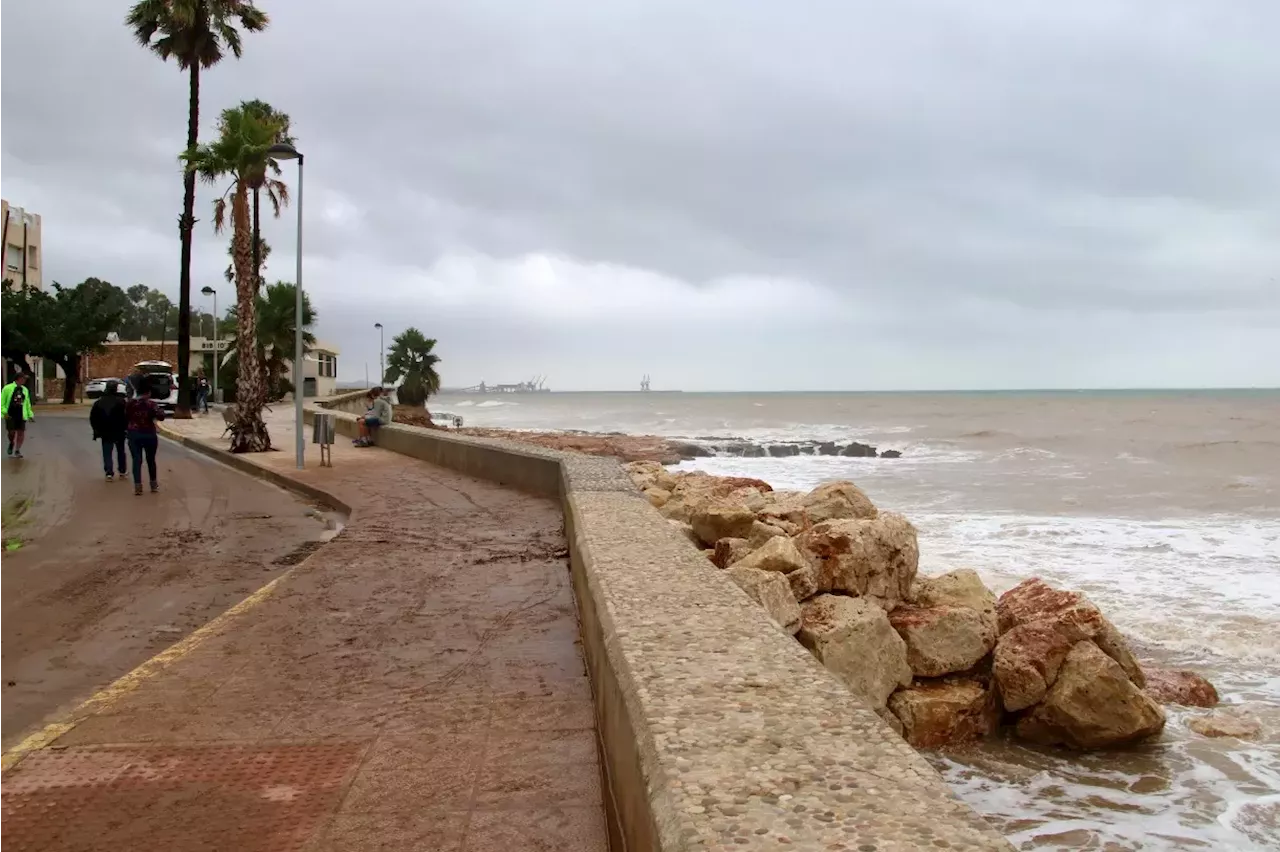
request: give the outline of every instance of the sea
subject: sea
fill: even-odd
[[[922,574],[973,567],[997,593],[1032,575],[1087,594],[1129,638],[1139,656],[1157,664],[1195,669],[1216,684],[1224,702],[1262,721],[1264,733],[1254,740],[1201,738],[1186,725],[1201,709],[1169,707],[1169,723],[1160,741],[1120,751],[1084,755],[1034,748],[1004,738],[962,751],[926,754],[957,794],[1004,831],[1017,848],[1029,850],[1280,850],[1280,389],[900,393],[566,393],[439,396],[430,407],[465,417],[466,426],[654,434],[715,446],[806,441],[862,442],[903,453],[900,458],[716,455],[684,462],[682,468],[763,478],[777,489],[808,489],[828,479],[851,478],[883,509],[902,512],[919,528]]]

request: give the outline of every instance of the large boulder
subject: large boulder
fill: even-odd
[[[656,486],[644,489],[644,493],[651,505],[656,508],[660,508],[668,502],[672,498],[671,492]]]
[[[986,737],[998,728],[999,712],[993,688],[974,678],[946,678],[932,681],[917,681],[909,687],[893,692],[888,701],[888,707],[902,724],[904,738],[916,748],[936,748],[970,742]]]
[[[820,594],[801,604],[801,623],[798,638],[824,665],[873,708],[883,708],[889,695],[897,688],[911,684],[912,675],[907,660],[906,645],[891,625],[883,608],[867,599],[825,594]]]
[[[786,574],[809,566],[808,561],[791,540],[784,536],[769,538],[760,546],[741,558],[739,564],[745,567],[778,572]]]
[[[1018,721],[1016,732],[1025,739],[1044,745],[1061,745],[1082,750],[1105,748],[1136,742],[1160,734],[1166,721],[1162,708],[1134,684],[1121,666],[1091,641],[1081,641],[1070,650],[1053,685],[1040,703]]]
[[[713,501],[698,506],[691,512],[690,523],[694,531],[702,542],[708,546],[712,546],[722,538],[749,538],[756,519],[753,513],[744,507],[729,502]]]
[[[786,632],[793,634],[800,628],[801,618],[800,608],[791,591],[790,585],[783,574],[735,565],[726,570],[730,578],[754,600],[763,607],[773,621]]]
[[[1022,710],[1042,700],[1059,675],[1060,668],[1075,644],[1096,636],[1101,626],[1101,615],[1094,610],[1078,609],[1057,618],[1048,618],[1016,626],[1000,637],[995,648],[992,667],[1004,708],[1012,712]]]
[[[792,527],[798,530],[810,524],[804,502],[806,495],[800,492],[782,491],[773,491],[761,495],[762,500],[755,510],[761,521],[784,528]]]
[[[1220,700],[1216,688],[1206,679],[1193,671],[1168,669],[1159,667],[1149,666],[1144,668],[1146,693],[1159,703],[1201,707],[1215,707]]]
[[[751,552],[752,548],[748,540],[741,538],[725,538],[716,542],[710,559],[718,567],[724,569],[729,567]]]
[[[1123,636],[1102,614],[1096,605],[1078,592],[1055,589],[1039,578],[1031,578],[1017,585],[999,598],[997,611],[1001,635],[1017,626],[1048,619],[1074,619],[1079,612],[1095,613],[1100,623],[1092,638],[1101,649],[1119,663],[1133,683],[1141,687],[1146,683],[1142,669]]]
[[[793,595],[797,601],[804,601],[818,593],[817,572],[812,566],[807,565],[790,572],[785,575],[791,587]]]
[[[809,521],[816,524],[827,520],[846,519],[871,519],[877,516],[878,510],[868,497],[852,482],[842,480],[824,483],[816,487],[803,498],[802,503]]]
[[[753,546],[758,547],[764,544],[771,539],[781,537],[788,537],[787,532],[782,528],[773,524],[762,522],[758,520],[752,525],[750,535],[747,537]]]
[[[886,609],[891,609],[908,596],[917,571],[919,555],[916,530],[902,515],[884,512],[874,519],[825,521],[796,537],[795,543],[819,572],[819,589],[875,598]]]
[[[959,569],[938,576],[918,578],[911,591],[911,600],[920,607],[948,606],[964,607],[979,612],[992,631],[998,631],[997,599],[993,592],[985,586],[977,573],[971,569]]]
[[[896,608],[889,615],[890,622],[907,644],[908,662],[916,677],[934,677],[967,671],[975,666],[994,648],[996,641],[995,625],[979,611],[965,607],[944,605],[928,607],[905,605]]]

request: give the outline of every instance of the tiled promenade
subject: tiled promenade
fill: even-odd
[[[377,449],[356,450],[340,438],[333,468],[321,469],[312,444],[302,479],[351,505],[354,514],[343,533],[263,594],[176,648],[167,661],[149,665],[93,699],[62,728],[52,728],[3,775],[3,844],[11,850],[153,850],[160,852],[191,850],[398,850],[604,850],[606,842],[591,695],[583,663],[557,505]],[[279,451],[252,460],[293,475],[293,439],[282,411],[269,421]],[[171,425],[193,437],[216,440],[223,423],[215,416]]]

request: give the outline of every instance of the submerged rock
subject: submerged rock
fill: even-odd
[[[1261,724],[1255,719],[1237,711],[1220,710],[1192,719],[1188,724],[1193,731],[1207,737],[1231,737],[1245,739],[1256,737],[1261,733]]]
[[[895,450],[885,450],[880,452],[879,457],[887,459],[894,459],[901,458],[903,452]]]
[[[908,664],[906,645],[893,628],[882,608],[869,600],[822,593],[801,605],[802,620],[798,638],[824,665],[873,708],[881,709],[896,688],[911,684],[912,675]]]
[[[1165,715],[1162,709],[1132,681],[1118,663],[1091,641],[1081,641],[1070,650],[1053,685],[1040,703],[1017,722],[1017,732],[1023,738],[1045,745],[1060,745],[1083,750],[1113,747],[1143,740],[1160,733],[1165,725]]]
[[[1157,667],[1144,667],[1147,694],[1159,703],[1201,707],[1215,707],[1219,701],[1219,696],[1214,686],[1205,678],[1194,672],[1186,670],[1176,670]]]

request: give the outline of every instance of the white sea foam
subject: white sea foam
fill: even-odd
[[[477,406],[479,408],[493,408],[505,406],[516,406],[520,404],[512,401],[490,400],[481,401]]]

